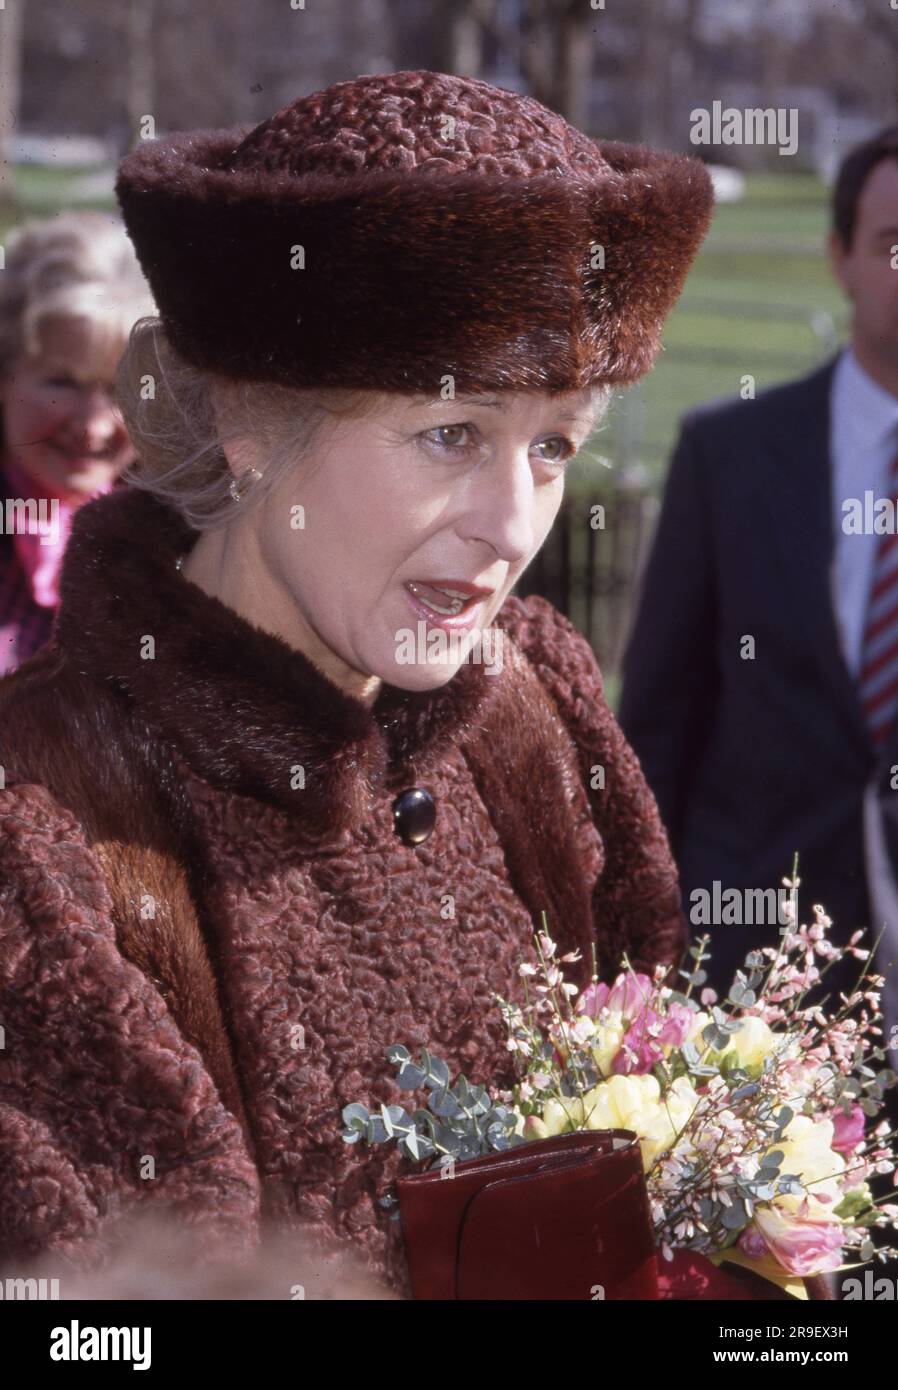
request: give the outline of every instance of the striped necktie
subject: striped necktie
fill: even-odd
[[[879,535],[863,636],[859,686],[860,697],[865,711],[872,740],[877,749],[881,748],[891,729],[898,706],[898,533]],[[890,465],[889,496],[895,500],[898,513],[898,454]]]

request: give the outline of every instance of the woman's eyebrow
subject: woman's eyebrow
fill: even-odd
[[[508,401],[494,397],[487,397],[474,393],[472,394],[460,394],[448,401],[437,398],[426,402],[427,408],[454,404],[459,405],[466,405],[497,409],[504,412],[508,410]],[[586,412],[571,409],[554,417],[561,421],[582,423],[593,427],[592,417]]]
[[[463,394],[455,397],[455,401],[460,404],[465,404],[497,409],[501,411],[506,411],[508,407],[507,401],[494,397],[487,397],[475,394]]]

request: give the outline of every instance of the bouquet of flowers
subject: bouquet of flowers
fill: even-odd
[[[429,1091],[427,1108],[347,1106],[343,1111],[345,1142],[396,1143],[408,1158],[442,1166],[575,1131],[630,1131],[638,1137],[660,1270],[684,1251],[713,1262],[740,1265],[785,1290],[804,1297],[803,1278],[898,1254],[885,1242],[874,1250],[871,1228],[898,1226],[898,1205],[874,1197],[869,1184],[874,1174],[895,1174],[896,1160],[888,1122],[881,1117],[885,1092],[898,1078],[887,1065],[878,1012],[882,978],[870,973],[872,953],[861,946],[861,931],[843,948],[829,940],[830,919],[816,906],[812,926],[797,924],[797,878],[793,875],[780,943],[750,952],[723,1001],[705,986],[708,936],[691,946],[680,988],[670,988],[664,966],[652,977],[634,971],[626,960],[612,985],[593,980],[582,990],[565,980],[564,966],[580,959],[577,953],[558,956],[544,917],[535,939],[535,964],[521,963],[524,1005],[497,998],[517,1079],[511,1089],[491,1094],[460,1076],[453,1085],[446,1064],[426,1051],[417,1064],[400,1044],[388,1050],[400,1087]],[[848,955],[860,961],[857,986],[825,1009],[807,998],[835,963]]]

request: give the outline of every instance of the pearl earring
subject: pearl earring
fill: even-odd
[[[256,469],[250,466],[239,479],[233,478],[229,486],[229,493],[235,503],[239,503],[263,475]]]

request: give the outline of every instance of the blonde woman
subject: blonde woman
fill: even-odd
[[[428,1047],[476,1084],[510,1085],[511,1065],[493,993],[521,1000],[519,968],[542,912],[582,976],[616,971],[623,950],[638,969],[677,962],[685,931],[674,865],[652,796],[603,696],[601,675],[588,642],[548,602],[511,593],[548,534],[563,498],[565,472],[617,386],[643,376],[711,214],[711,179],[695,159],[590,140],[537,102],[474,80],[425,71],[359,78],[296,100],[254,130],[182,134],[141,146],[122,163],[117,191],[160,316],[138,325],[120,370],[120,398],[138,453],[130,487],[94,501],[77,516],[64,569],[56,643],[0,685],[0,877],[0,1008],[8,1036],[0,1067],[0,1251],[81,1270],[109,1256],[113,1218],[136,1209],[171,1214],[201,1260],[227,1249],[230,1261],[295,1229],[353,1252],[382,1289],[410,1292],[400,1227],[382,1202],[398,1169],[398,1152],[343,1143],[341,1107],[402,1100],[384,1053],[392,1042]]]
[[[0,276],[0,672],[11,671],[49,639],[58,599],[58,571],[74,512],[85,502],[111,488],[133,454],[120,414],[113,401],[115,370],[134,319],[153,310],[153,302],[122,223],[117,217],[94,211],[72,211],[46,219],[26,221],[12,230],[6,241],[5,269]]]

